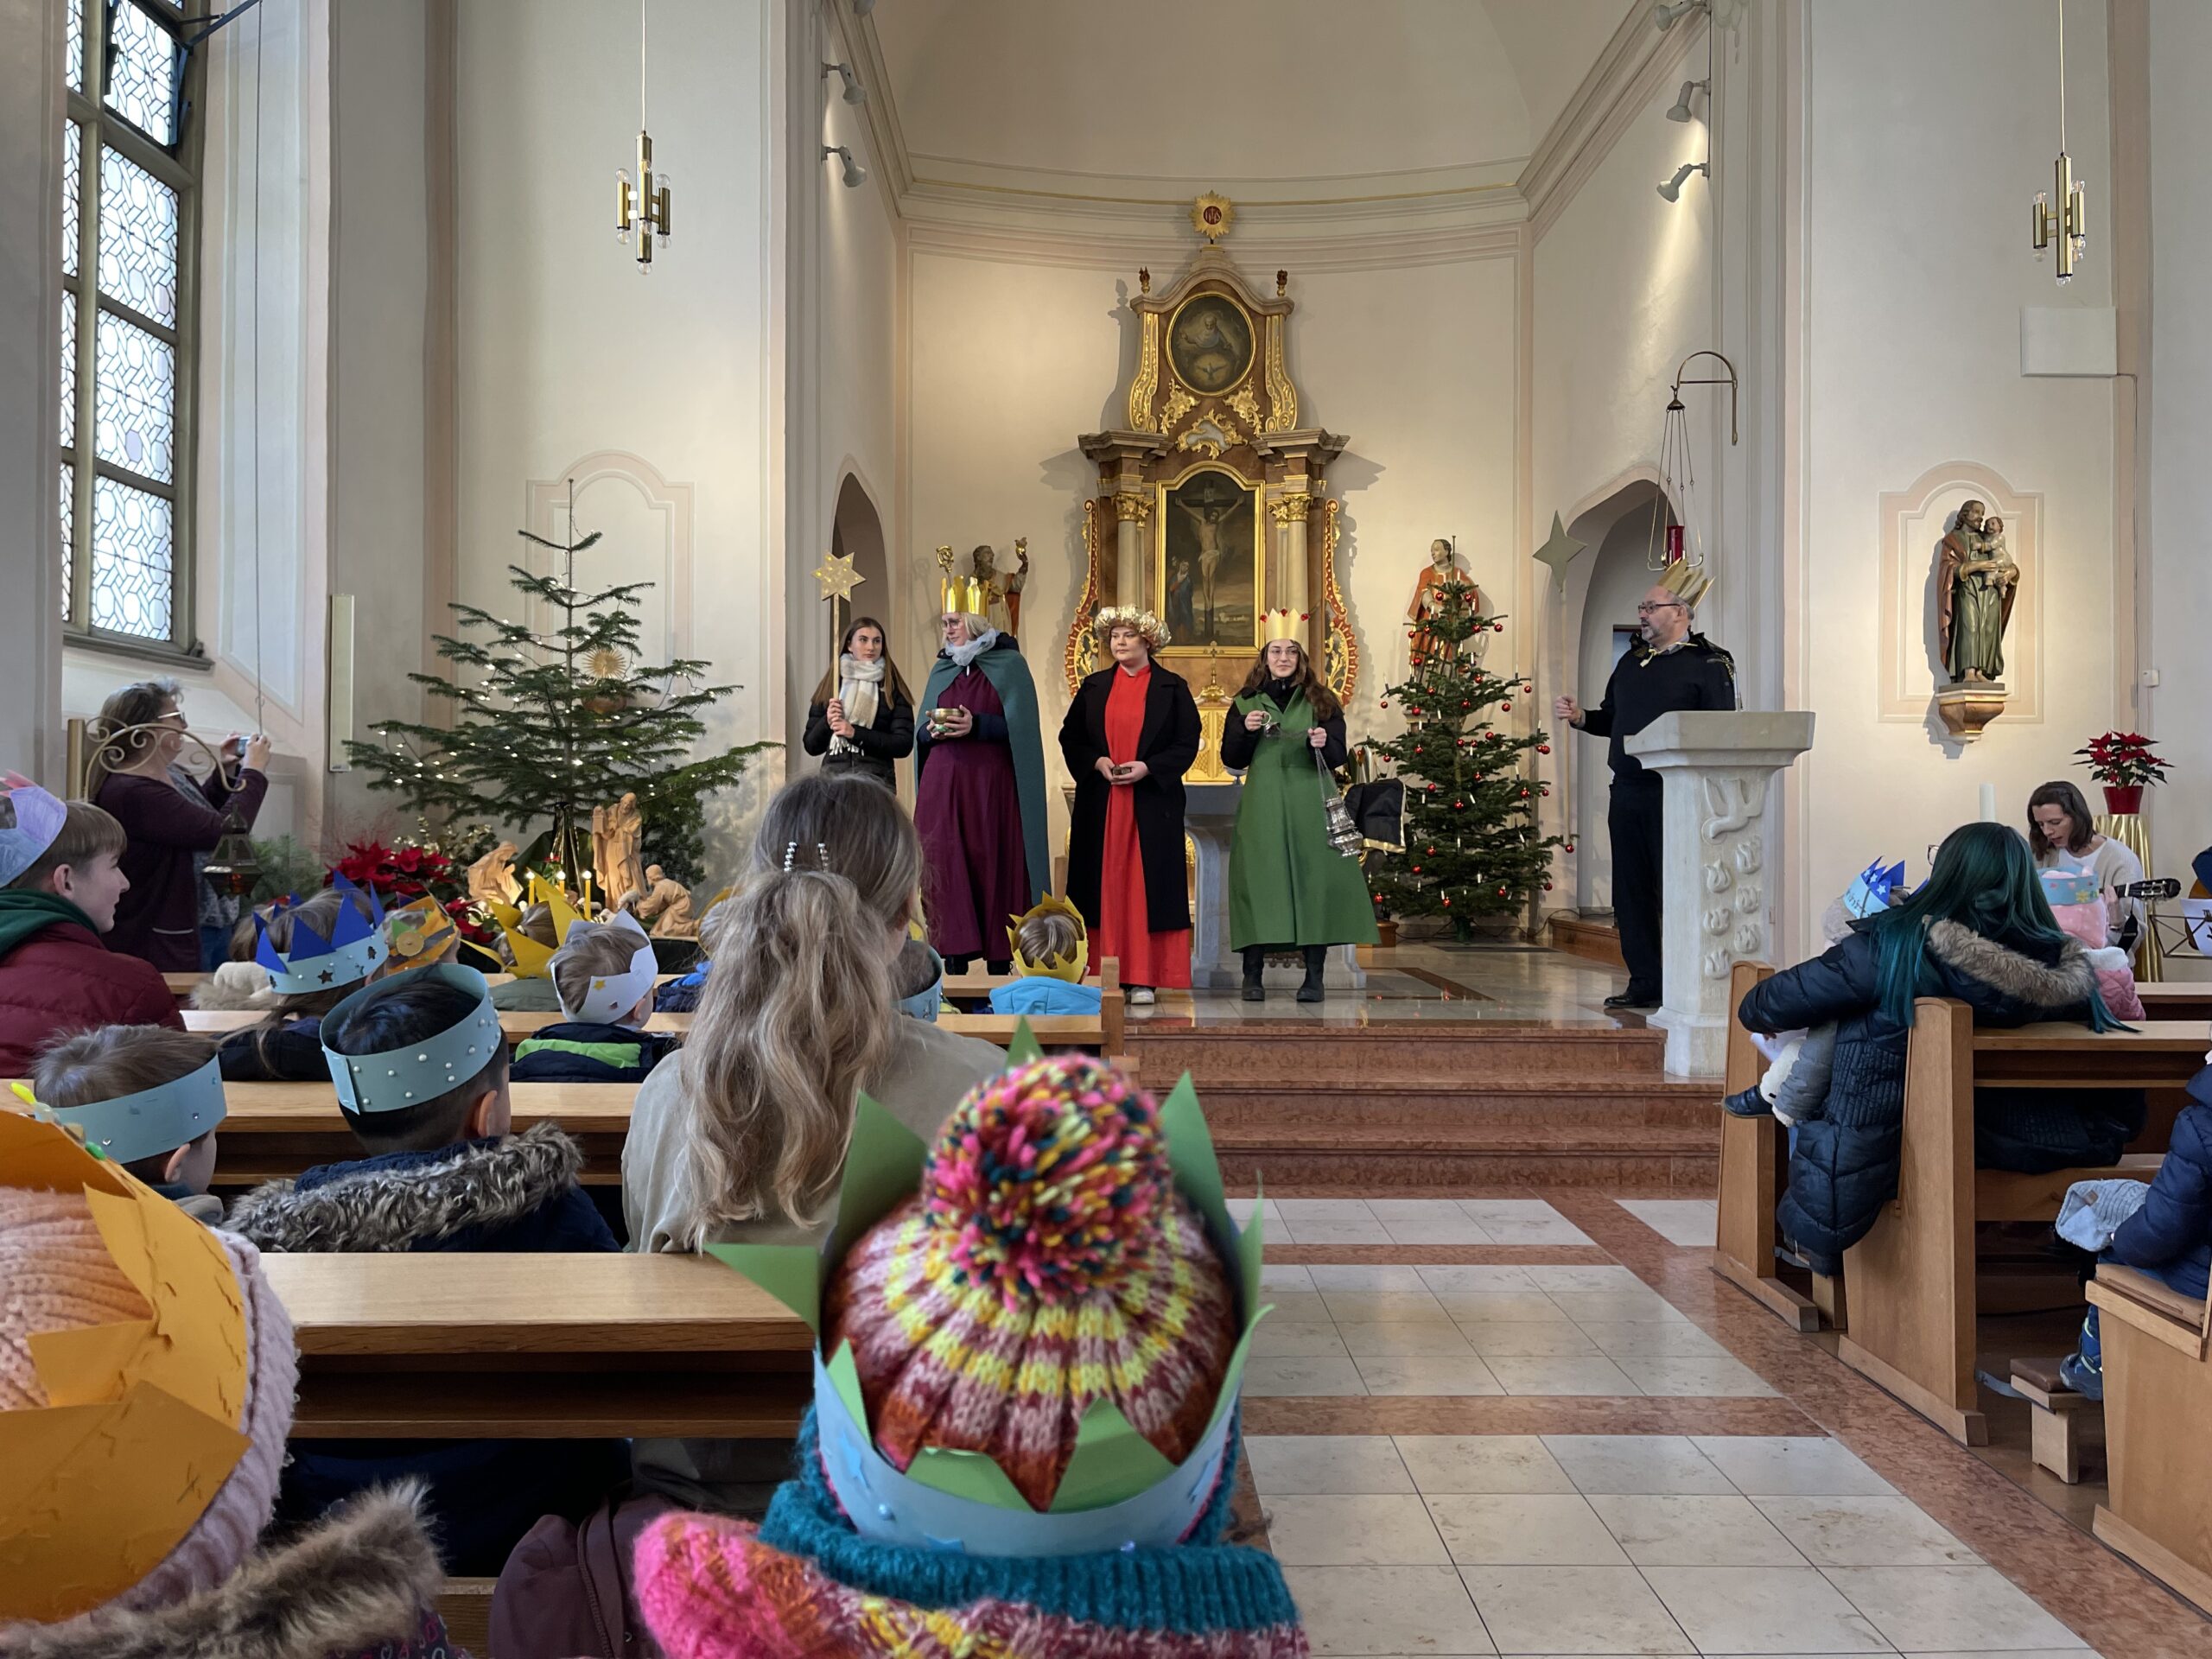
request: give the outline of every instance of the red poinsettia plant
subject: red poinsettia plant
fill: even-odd
[[[372,840],[351,843],[332,870],[360,887],[372,887],[389,904],[403,904],[429,894],[453,919],[461,938],[472,943],[489,946],[495,936],[480,909],[469,897],[454,860],[435,846],[403,842],[396,846]]]
[[[2107,732],[2074,753],[2086,758],[2092,777],[2103,785],[2114,787],[2138,787],[2162,783],[2169,764],[2152,753],[2152,740],[2138,734]]]

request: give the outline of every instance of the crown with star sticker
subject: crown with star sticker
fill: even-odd
[[[305,919],[303,906],[289,902],[272,907],[270,915],[254,914],[257,939],[255,960],[270,973],[271,988],[284,995],[310,994],[354,984],[369,977],[387,957],[384,910],[374,889],[358,887],[343,874],[336,874],[330,890],[340,895],[337,916],[327,938]],[[270,921],[286,916],[290,923],[288,948],[280,951],[270,934]]]

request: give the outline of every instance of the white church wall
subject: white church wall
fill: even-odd
[[[1046,728],[1054,853],[1065,842],[1064,772],[1050,744],[1068,702],[1060,661],[1083,581],[1082,501],[1097,492],[1097,470],[1077,448],[1077,436],[1123,422],[1116,397],[1135,353],[1126,300],[1138,264],[1149,263],[1158,287],[1173,278],[1189,250],[1084,264],[966,251],[918,238],[908,257],[907,557],[897,648],[912,678],[933,654],[934,545],[1008,547],[1016,535],[1029,537],[1034,572],[1025,594],[1022,634]],[[1517,270],[1510,232],[1484,251],[1439,261],[1291,270],[1290,296],[1298,302],[1287,347],[1287,366],[1300,391],[1300,421],[1351,435],[1351,445],[1327,472],[1331,494],[1342,502],[1339,578],[1353,613],[1363,664],[1349,720],[1354,738],[1402,723],[1378,706],[1385,683],[1406,671],[1405,610],[1432,537],[1457,536],[1462,562],[1500,609],[1512,608],[1515,579]],[[1228,244],[1258,283],[1281,261]],[[1233,688],[1249,662],[1223,659],[1222,679]]]
[[[2020,308],[2110,304],[2107,266],[2094,261],[2064,289],[2029,254],[2024,207],[2058,145],[2051,100],[2019,92],[2055,84],[2056,45],[2051,15],[1993,0],[1963,0],[1934,8],[1904,0],[1808,7],[1804,212],[1808,270],[1802,423],[1802,589],[1793,598],[1793,649],[1817,724],[1799,831],[1813,915],[1875,854],[1902,857],[1923,872],[1926,847],[1976,813],[1979,785],[1993,784],[2002,819],[2024,822],[2025,795],[2044,779],[2081,775],[2070,752],[2113,719],[2113,399],[2109,381],[2021,376]],[[2032,527],[2036,556],[2005,649],[2019,703],[1971,746],[1946,742],[1928,714],[1935,673],[1923,628],[1942,516],[1993,479],[2038,503],[2040,523],[2012,525],[2017,553]],[[2103,22],[2099,10],[2069,9],[2069,131],[2079,172],[2094,181],[2109,178]],[[1904,525],[1892,566],[1883,562],[1883,493],[1909,492],[1934,470],[1957,479]]]

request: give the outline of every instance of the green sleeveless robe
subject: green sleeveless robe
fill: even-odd
[[[1322,779],[1306,735],[1316,722],[1302,694],[1280,712],[1281,729],[1262,736],[1240,793],[1230,861],[1230,947],[1376,943],[1378,936],[1371,901],[1358,861],[1338,855],[1328,843]],[[1227,719],[1235,723],[1256,709],[1274,715],[1275,705],[1262,692],[1236,699]]]

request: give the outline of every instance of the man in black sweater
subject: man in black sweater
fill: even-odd
[[[1630,981],[1625,991],[1606,1000],[1608,1008],[1652,1008],[1662,1001],[1662,779],[1624,750],[1624,741],[1667,712],[1681,709],[1733,709],[1738,707],[1732,658],[1692,628],[1693,606],[1710,581],[1678,563],[1681,578],[1651,587],[1637,607],[1642,643],[1614,666],[1599,707],[1586,711],[1571,695],[1555,698],[1554,713],[1584,733],[1608,738],[1612,780],[1608,813],[1616,920]]]

